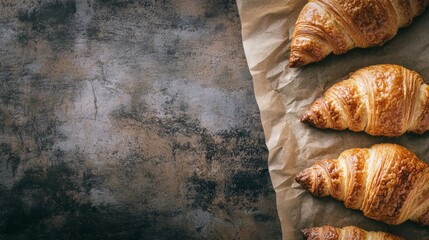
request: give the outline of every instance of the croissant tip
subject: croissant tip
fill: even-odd
[[[309,119],[309,115],[305,113],[300,117],[300,121],[304,123],[308,121]]]
[[[291,52],[289,60],[289,67],[292,68],[301,67],[305,65],[306,63],[301,57],[294,52]]]
[[[313,119],[312,121],[311,115],[307,112],[306,112],[300,117],[300,121],[305,124],[309,124],[309,125],[313,126],[315,125]]]
[[[310,229],[301,229],[301,232],[303,236],[307,238],[308,237],[310,233]]]
[[[296,65],[298,65],[296,61],[293,61],[291,59],[288,66],[291,68],[299,67]]]
[[[307,174],[305,169],[304,171],[299,172],[295,177],[295,181],[300,184],[303,188],[307,190],[311,188],[311,183],[310,178],[308,172]]]

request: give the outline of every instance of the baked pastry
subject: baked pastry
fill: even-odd
[[[399,28],[405,27],[409,25],[414,17],[422,13],[424,9],[428,6],[429,0],[356,0],[352,1],[348,0],[310,0],[303,8],[295,24],[294,32],[292,38],[289,62],[289,67],[297,67],[305,65],[312,62],[318,62],[324,58],[332,52],[337,55],[342,54],[354,48],[366,48],[374,46],[380,46],[395,36]]]
[[[380,65],[374,65],[360,69],[350,75],[349,79],[341,81],[329,88],[325,93],[323,97],[316,100],[301,117],[301,122],[309,124],[318,128],[327,128],[339,130],[349,129],[353,131],[364,131],[369,134],[375,136],[398,136],[408,131],[420,134],[429,129],[429,86],[425,84],[421,76],[415,72],[398,65],[384,64]]]
[[[301,230],[306,240],[405,240],[402,238],[388,233],[382,232],[378,232],[380,231],[374,232],[372,231],[368,232],[360,228],[353,226],[347,226],[342,228],[338,228],[330,226],[324,226],[320,227],[317,227],[306,229]]]
[[[418,159],[416,155],[405,148],[395,144],[377,144],[369,148],[358,148],[346,150],[339,155],[338,159],[324,160],[317,161],[313,166],[302,171],[296,175],[295,180],[313,195],[317,197],[331,196],[336,199],[343,201],[347,208],[358,209],[362,211],[364,216],[393,225],[397,225],[409,220],[428,226],[429,222],[429,165]]]

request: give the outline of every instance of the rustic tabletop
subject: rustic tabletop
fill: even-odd
[[[0,7],[0,239],[279,239],[281,235],[275,204],[275,198],[267,167],[267,152],[251,80],[242,47],[239,16],[234,0],[171,1],[139,0],[2,0]]]

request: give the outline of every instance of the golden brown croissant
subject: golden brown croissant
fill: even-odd
[[[364,48],[381,45],[395,36],[399,28],[405,27],[409,25],[414,17],[420,14],[429,5],[429,0],[318,0],[310,0],[303,8],[296,22],[291,44],[291,49],[289,63],[289,67],[297,67],[305,65],[312,62],[318,62],[324,58],[332,52],[335,54],[342,54],[355,47]]]
[[[420,160],[411,152],[405,148],[395,144],[378,144],[368,148],[357,148],[343,151],[337,159],[317,161],[313,166],[304,170],[295,176],[295,180],[313,195],[320,197],[329,195],[336,199],[343,201],[347,208],[360,209],[366,217],[394,225],[400,224],[409,219],[422,225],[429,225],[429,165]]]
[[[325,226],[321,227],[318,227],[306,229],[303,229],[302,232],[306,240],[371,240],[404,240],[403,238],[399,237],[383,232],[368,232],[360,228],[353,226],[349,226],[341,228],[338,228],[330,226]]]
[[[318,128],[327,128],[341,130],[348,128],[353,131],[364,131],[369,134],[375,136],[398,136],[408,131],[420,134],[429,129],[429,87],[418,73],[397,65],[383,64],[381,65],[375,65],[363,68],[350,75],[349,79],[341,81],[328,89],[322,98],[317,99],[301,117],[302,122],[309,124]]]

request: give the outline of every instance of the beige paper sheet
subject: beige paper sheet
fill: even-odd
[[[294,180],[294,175],[299,171],[310,166],[318,159],[335,158],[344,150],[356,147],[368,147],[377,143],[390,142],[399,144],[413,151],[422,159],[429,163],[429,134],[418,135],[408,134],[396,138],[374,137],[365,134],[347,131],[319,130],[300,123],[299,117],[314,100],[322,95],[327,88],[345,77],[351,72],[368,65],[386,63],[398,64],[419,72],[428,83],[429,81],[429,9],[415,19],[410,27],[400,30],[394,39],[382,46],[368,49],[356,49],[338,57],[332,55],[318,63],[314,63],[302,68],[292,69],[288,67],[289,46],[294,24],[301,9],[306,4],[306,0],[237,0],[242,26],[243,44],[250,71],[253,77],[255,95],[259,108],[269,154],[268,164],[271,178],[276,192],[277,207],[282,229],[283,239],[301,239],[299,229],[316,226],[329,225],[340,227],[353,225],[372,231],[384,231],[399,235],[409,239],[429,239],[429,228],[420,226],[411,222],[407,222],[398,226],[390,226],[364,217],[360,211],[346,209],[342,203],[331,198],[315,198],[303,190]]]

